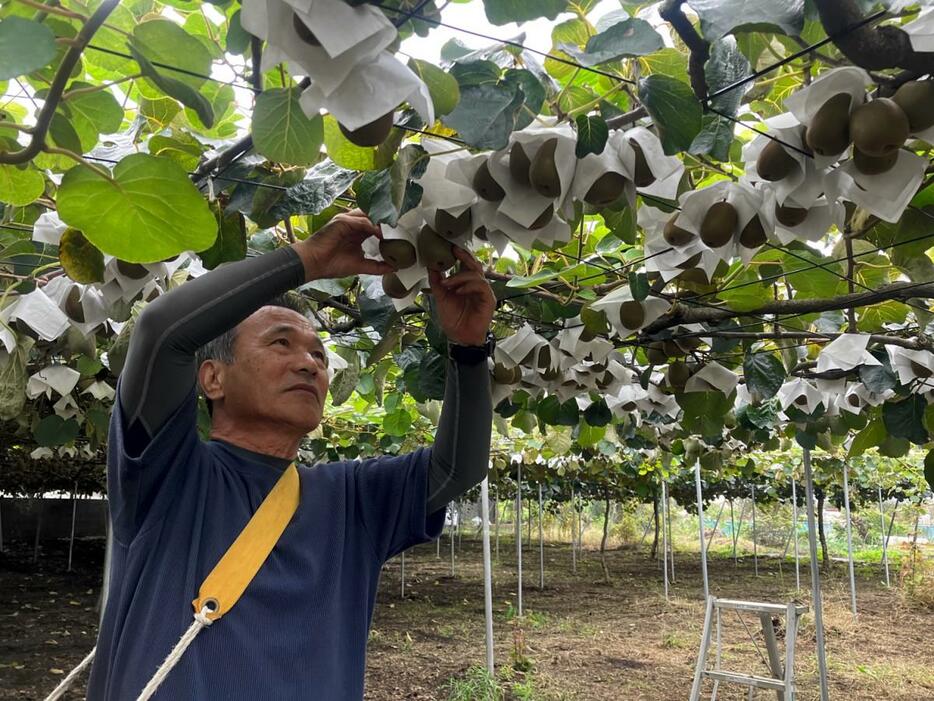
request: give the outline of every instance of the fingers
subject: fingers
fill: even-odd
[[[382,237],[381,227],[371,222],[367,216],[358,208],[349,212],[336,215],[332,221],[341,224],[346,227],[346,232],[353,238],[358,239],[361,243],[364,239],[374,236],[381,239]]]
[[[479,280],[475,278],[460,280],[457,284],[449,286],[445,285],[446,292],[461,295],[474,295],[486,298],[491,302],[493,298],[492,292],[488,284],[483,280]]]
[[[455,257],[463,263],[463,268],[482,273],[483,269],[480,263],[472,253],[458,246],[454,246],[453,250]]]
[[[435,270],[430,269],[428,274],[430,289],[433,294],[444,294],[443,281],[444,279],[441,273]]]
[[[382,275],[396,270],[393,267],[387,263],[364,258],[360,261],[356,271],[351,274],[361,274]]]

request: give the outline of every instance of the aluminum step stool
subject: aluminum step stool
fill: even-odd
[[[778,701],[795,701],[794,666],[795,643],[800,616],[808,611],[808,606],[791,602],[786,605],[723,599],[710,596],[707,602],[703,634],[690,697],[690,701],[701,701],[701,690],[704,678],[714,679],[714,688],[710,700],[715,701],[720,682],[737,683],[749,687],[749,700],[754,699],[755,689],[770,689],[776,691]],[[768,656],[768,664],[773,676],[767,677],[721,670],[721,612],[725,610],[734,610],[742,621],[741,612],[756,613],[759,618]],[[772,623],[772,615],[785,615],[785,663],[783,667]],[[716,616],[716,660],[714,669],[707,669],[706,665]],[[761,655],[758,645],[747,626],[747,631]]]

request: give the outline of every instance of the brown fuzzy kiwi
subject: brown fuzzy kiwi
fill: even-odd
[[[635,139],[629,139],[629,145],[633,148],[635,155],[634,175],[633,181],[637,188],[643,188],[651,185],[657,180],[648,163],[641,146]]]
[[[893,100],[885,98],[876,98],[856,108],[850,117],[850,131],[855,147],[868,156],[881,157],[898,150],[904,143],[910,132],[909,120],[904,111]]]
[[[912,80],[901,85],[891,99],[903,110],[908,118],[911,133],[916,133],[927,129],[934,125],[934,80]]]
[[[377,146],[386,140],[393,126],[394,113],[391,111],[377,119],[354,130],[347,129],[341,123],[339,126],[340,130],[345,137],[354,144],[361,147],[373,147]]]
[[[676,222],[679,215],[675,214],[666,222],[663,231],[663,239],[671,246],[678,247],[686,245],[694,240],[695,236],[693,233],[677,226]]]
[[[805,140],[807,144],[818,156],[835,156],[843,152],[852,141],[851,130],[850,111],[852,96],[848,93],[838,93],[827,100],[818,110],[812,118],[805,133]]]
[[[738,214],[735,208],[731,203],[723,201],[713,203],[705,214],[700,227],[700,236],[705,245],[711,248],[719,248],[730,242],[735,234],[738,222]]]
[[[472,183],[474,189],[480,197],[488,201],[501,201],[505,196],[505,191],[493,177],[489,169],[488,161],[484,161],[475,173]]]
[[[757,164],[757,173],[765,180],[773,182],[781,180],[788,176],[797,166],[797,161],[784,149],[780,143],[774,140],[770,140],[758,155]]]

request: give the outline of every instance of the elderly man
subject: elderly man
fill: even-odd
[[[113,542],[110,595],[102,621],[88,695],[90,701],[126,701],[136,698],[192,621],[192,603],[200,585],[295,458],[302,438],[321,422],[328,386],[328,355],[310,320],[283,301],[282,292],[311,280],[388,272],[390,265],[364,258],[360,243],[381,231],[358,212],[340,215],[306,241],[215,270],[153,301],[140,316],[133,335],[110,424],[108,480]],[[457,250],[462,269],[448,278],[433,272],[429,282],[450,351],[444,405],[434,444],[405,455],[299,467],[298,506],[271,552],[230,612],[196,638],[151,698],[167,700],[337,700],[362,699],[366,644],[381,567],[393,554],[441,535],[445,504],[483,479],[488,462],[492,412],[485,344],[496,300],[477,261],[468,252]],[[211,440],[201,441],[196,432],[197,384],[211,405]]]

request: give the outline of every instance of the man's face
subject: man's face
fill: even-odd
[[[249,423],[265,420],[293,426],[303,434],[315,429],[321,421],[329,384],[327,368],[328,358],[323,344],[309,320],[293,310],[276,306],[264,306],[239,324],[234,343],[234,363],[222,367],[223,409],[228,418]]]

